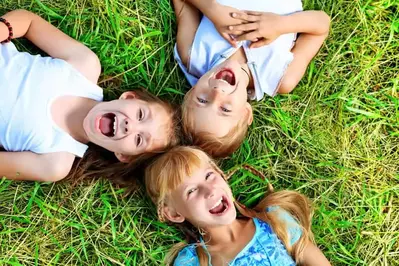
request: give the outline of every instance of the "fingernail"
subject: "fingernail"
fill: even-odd
[[[233,30],[233,26],[229,26],[229,28],[228,26],[229,30]]]
[[[236,17],[237,16],[236,13],[232,13],[232,17]]]

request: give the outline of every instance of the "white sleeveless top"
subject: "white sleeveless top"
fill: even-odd
[[[64,60],[40,56],[18,51],[12,42],[7,44],[0,44],[0,144],[6,151],[31,151],[37,153],[68,152],[77,156],[82,157],[88,147],[74,139],[55,124],[51,116],[51,105],[56,98],[62,96],[76,96],[88,98],[98,101],[102,101],[103,97],[102,89],[90,81]]]
[[[177,51],[176,44],[174,51],[175,58],[189,82],[193,86],[197,83],[198,79],[208,71],[217,65],[223,62],[237,51],[237,49],[243,48],[247,58],[247,63],[254,79],[255,94],[252,99],[261,100],[265,94],[272,96],[276,94],[280,80],[281,80],[288,66],[293,59],[293,55],[291,51],[296,39],[296,33],[283,34],[270,44],[257,48],[249,49],[250,41],[243,41],[237,44],[237,48],[232,47],[217,31],[213,23],[204,15],[196,32],[190,53],[190,59],[188,68],[183,64]],[[218,3],[236,8],[240,10],[245,10],[267,12],[271,12],[282,15],[285,15],[303,10],[301,0],[217,0]]]

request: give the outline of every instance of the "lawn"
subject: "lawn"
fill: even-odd
[[[334,265],[399,265],[399,139],[399,0],[304,0],[305,9],[322,9],[332,17],[332,26],[328,40],[310,66],[304,78],[292,94],[265,99],[261,102],[253,103],[255,119],[245,143],[231,158],[222,162],[225,171],[239,169],[230,181],[234,191],[243,203],[253,204],[262,197],[266,183],[241,167],[245,163],[263,172],[276,190],[293,189],[304,193],[314,201],[313,231],[318,244]],[[14,182],[3,179],[0,183],[0,265],[159,265],[169,247],[183,238],[178,230],[157,221],[154,209],[141,190],[126,197],[124,189],[115,187],[105,180],[89,180],[74,187],[68,182],[49,184]],[[36,12],[59,27],[63,31],[84,43],[97,53],[102,63],[103,71],[99,85],[104,87],[106,99],[116,98],[123,90],[143,87],[178,104],[189,87],[173,59],[172,52],[174,43],[175,19],[169,0],[0,0],[0,15],[11,9],[23,8]],[[37,52],[31,44],[23,40],[16,42],[20,49]]]

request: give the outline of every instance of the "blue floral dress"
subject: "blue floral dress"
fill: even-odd
[[[252,218],[256,227],[254,236],[251,240],[228,265],[231,266],[287,266],[296,265],[292,257],[288,253],[283,244],[272,230],[270,225],[256,218]],[[298,241],[302,234],[301,228],[291,215],[290,216],[287,212],[276,207],[272,207],[267,210],[269,212],[274,211],[278,212],[279,219],[286,224],[289,235],[290,243],[292,245]],[[174,266],[200,266],[199,262],[194,245],[189,245],[180,251],[174,262]],[[211,260],[209,255],[209,265],[212,265]]]

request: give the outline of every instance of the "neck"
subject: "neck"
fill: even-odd
[[[216,246],[230,244],[237,241],[240,237],[240,233],[241,233],[245,223],[241,220],[236,219],[231,223],[232,224],[215,227],[206,228],[204,229],[206,233],[203,237],[203,239],[207,245],[212,246]]]
[[[85,118],[91,109],[100,102],[87,98],[79,98],[75,105],[71,106],[71,107],[66,115],[66,121],[65,119],[66,126],[69,130],[69,134],[76,140],[82,143],[88,143],[89,141],[88,137],[83,127],[83,123]]]

